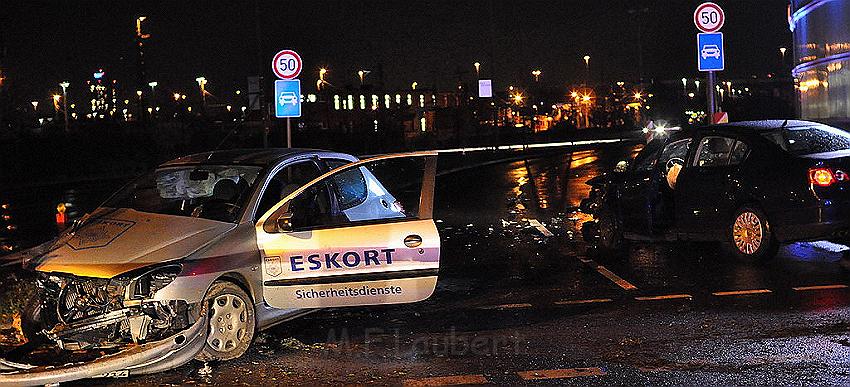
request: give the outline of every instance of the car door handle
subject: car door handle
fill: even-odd
[[[412,248],[419,247],[422,243],[422,237],[418,235],[409,235],[404,239],[404,243],[407,247]]]

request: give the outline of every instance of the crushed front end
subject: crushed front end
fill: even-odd
[[[196,321],[199,314],[198,305],[191,305],[182,300],[154,300],[154,294],[172,282],[180,272],[180,265],[170,265],[108,279],[83,277],[54,273],[40,273],[37,281],[40,297],[37,310],[31,323],[40,329],[33,329],[45,338],[55,342],[59,347],[68,350],[78,350],[100,348],[115,348],[130,343],[136,344],[163,339],[188,328]]]

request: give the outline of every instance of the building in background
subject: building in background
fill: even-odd
[[[830,121],[850,121],[850,0],[792,0],[789,15],[789,22],[794,38],[794,66],[792,73],[795,79],[799,100],[799,114],[801,118]]]

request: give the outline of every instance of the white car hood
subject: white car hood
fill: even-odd
[[[236,224],[196,218],[138,212],[131,209],[99,209],[85,224],[75,231],[62,236],[42,255],[33,257],[28,265],[42,272],[59,272],[88,277],[110,278],[134,269],[182,258],[194,253],[228,231],[236,227]]]

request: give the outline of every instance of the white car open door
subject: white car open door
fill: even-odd
[[[258,245],[263,257],[263,293],[266,304],[279,308],[315,308],[416,302],[428,298],[435,289],[439,267],[440,241],[432,216],[436,158],[436,152],[422,152],[379,156],[341,166],[317,178],[288,195],[259,219],[256,229]]]

